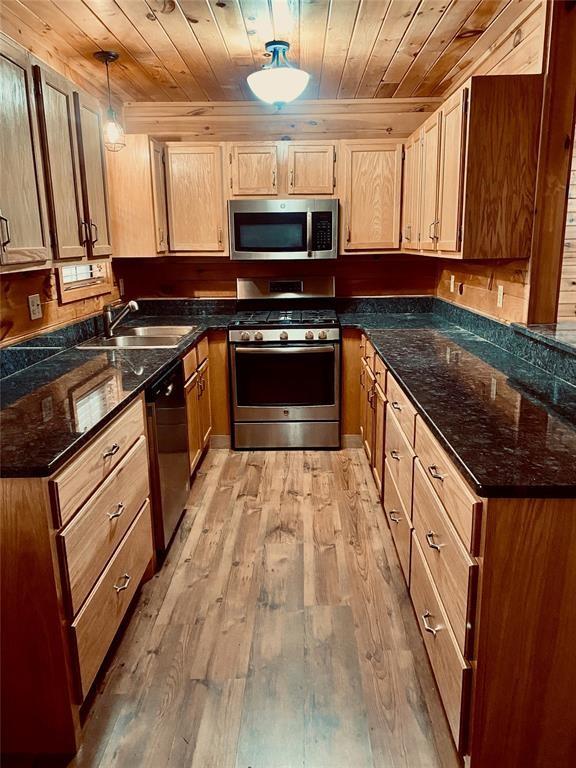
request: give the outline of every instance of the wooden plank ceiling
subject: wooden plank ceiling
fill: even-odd
[[[245,76],[267,61],[263,45],[273,37],[290,41],[290,59],[312,74],[304,99],[436,98],[445,95],[468,67],[477,60],[534,4],[534,0],[0,0],[0,28],[57,69],[103,94],[105,87],[105,71],[91,56],[98,49],[116,49],[122,57],[111,69],[114,96],[118,101],[193,102],[252,100]]]

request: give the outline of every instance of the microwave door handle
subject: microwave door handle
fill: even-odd
[[[308,207],[307,214],[307,243],[306,247],[308,256],[311,257],[312,255],[312,211]]]
[[[237,354],[299,354],[322,353],[334,353],[335,349],[333,345],[309,345],[311,346],[293,347],[270,347],[266,348],[260,347],[247,347],[237,346],[235,350]]]

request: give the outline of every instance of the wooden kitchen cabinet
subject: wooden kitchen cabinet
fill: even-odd
[[[461,89],[446,101],[440,110],[441,120],[441,137],[438,176],[437,223],[435,231],[436,248],[442,251],[459,252],[461,242],[462,186],[465,156],[466,120],[468,89]]]
[[[373,373],[366,361],[362,358],[361,362],[360,383],[360,428],[362,443],[370,465],[372,465],[373,446],[374,424],[373,404],[374,392],[375,378]]]
[[[185,386],[188,432],[190,472],[193,473],[209,443],[212,427],[210,396],[209,361],[206,355],[206,340],[202,339],[200,343],[187,354],[183,360],[186,381]]]
[[[0,265],[5,266],[19,265],[26,266],[44,266],[51,258],[43,171],[36,115],[36,105],[30,59],[27,53],[6,38],[0,36],[0,153],[2,159],[0,191]]]
[[[218,144],[191,144],[184,142],[172,142],[166,144],[166,159],[169,237],[170,251],[206,252],[225,253],[224,199],[222,180],[222,146]]]
[[[152,139],[150,141],[150,150],[152,181],[152,188],[154,215],[156,248],[157,253],[165,253],[168,249],[168,230],[167,207],[167,198],[165,164],[164,144]]]
[[[333,195],[336,183],[335,173],[336,149],[334,144],[295,143],[291,142],[288,146],[287,166],[288,176],[288,194],[304,196],[309,195]]]
[[[344,184],[342,226],[342,248],[347,251],[389,249],[399,247],[400,231],[400,214],[402,167],[402,144],[394,142],[368,142],[342,141],[342,148],[344,159]]]
[[[372,471],[379,494],[382,494],[384,482],[384,449],[385,433],[386,411],[386,397],[377,380],[374,387],[373,404],[373,438],[372,463]]]
[[[278,192],[278,170],[277,147],[274,142],[256,144],[252,143],[236,143],[229,146],[230,188],[233,196],[257,196],[261,195],[276,196]]]
[[[100,106],[97,101],[80,92],[74,91],[74,98],[81,166],[81,181],[84,217],[88,230],[88,257],[101,257],[111,255],[112,251],[108,214],[105,153],[102,137],[102,124]]]
[[[419,209],[419,244],[421,250],[430,251],[436,250],[437,207],[438,189],[438,175],[440,147],[441,111],[437,111],[432,117],[427,120],[421,130],[420,177],[421,175]]]
[[[211,419],[210,396],[209,365],[207,358],[201,365],[198,370],[200,380],[199,383],[199,414],[200,434],[202,447],[203,451],[208,445],[212,428]]]
[[[188,434],[190,473],[194,471],[202,455],[202,440],[199,413],[199,384],[200,378],[198,372],[194,372],[185,385]]]
[[[405,143],[403,200],[402,207],[402,247],[411,249],[419,247],[419,214],[420,192],[420,150],[421,146],[420,137],[416,133]]]
[[[58,259],[81,259],[88,255],[89,229],[84,219],[81,184],[81,174],[73,96],[75,88],[70,81],[46,68],[34,64],[33,69],[37,97],[40,131],[45,162],[51,225],[53,258]]]

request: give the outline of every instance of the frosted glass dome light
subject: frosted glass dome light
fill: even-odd
[[[283,41],[271,41],[265,44],[266,50],[272,54],[272,61],[257,71],[250,74],[247,78],[248,85],[256,97],[267,103],[279,105],[290,102],[302,94],[308,84],[310,77],[308,73],[291,65],[287,60],[286,55],[290,45]]]

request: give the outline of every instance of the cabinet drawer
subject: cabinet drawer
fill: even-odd
[[[64,525],[124,456],[140,435],[145,434],[143,403],[139,398],[108,426],[99,433],[90,444],[86,447],[58,474],[50,482],[54,495],[60,525]]]
[[[408,439],[413,447],[415,440],[415,430],[416,410],[402,389],[389,372],[387,373],[387,396],[390,407],[393,411],[401,427]]]
[[[460,752],[465,748],[466,724],[468,713],[468,699],[471,669],[467,665],[461,655],[450,628],[431,578],[417,538],[413,536],[412,549],[410,591],[411,597],[427,651],[452,734]]]
[[[208,337],[204,336],[199,342],[196,348],[197,350],[198,364],[199,366],[208,358],[209,354],[209,344]]]
[[[477,572],[477,565],[465,548],[437,496],[427,480],[420,462],[416,459],[414,467],[414,486],[412,516],[416,536],[418,540],[462,654],[468,656],[471,627]]]
[[[415,449],[424,469],[426,476],[442,502],[451,520],[462,539],[465,545],[472,554],[477,554],[479,525],[482,506],[482,501],[468,487],[445,452],[440,446],[420,417],[416,418],[416,434]]]
[[[85,698],[144,574],[153,553],[149,500],[147,500],[72,625],[73,634],[77,650],[82,696]]]
[[[373,356],[374,364],[374,372],[376,379],[376,381],[384,394],[386,391],[387,369],[383,362],[379,356],[375,351]]]
[[[401,566],[407,583],[410,577],[410,564],[412,528],[410,520],[401,501],[389,468],[386,465],[384,479],[384,495],[383,499],[384,511],[388,521]]]
[[[196,370],[198,366],[198,358],[197,347],[193,347],[183,358],[184,380],[187,381],[192,375]]]
[[[414,453],[392,410],[388,408],[387,412],[385,450],[386,462],[393,478],[401,500],[407,512],[411,517],[412,501],[412,482]]]
[[[141,436],[127,454],[100,487],[61,533],[62,549],[68,577],[72,614],[75,615],[111,556],[137,514],[149,493],[148,462],[146,438]]]

